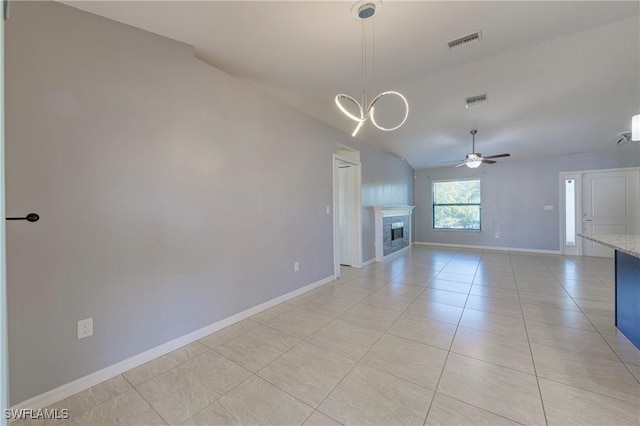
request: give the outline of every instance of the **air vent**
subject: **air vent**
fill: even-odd
[[[482,40],[482,36],[480,31],[478,31],[473,33],[454,40],[448,42],[449,49],[453,49],[474,41],[478,41]]]
[[[466,108],[473,108],[487,103],[487,94],[484,94],[480,95],[474,96],[467,98],[466,99]]]

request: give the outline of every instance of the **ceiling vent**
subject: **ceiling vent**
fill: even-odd
[[[452,50],[455,48],[459,47],[466,44],[470,42],[478,41],[482,41],[482,36],[480,31],[478,31],[473,33],[456,39],[449,42],[448,43],[449,48]]]
[[[467,98],[466,99],[466,107],[467,109],[477,107],[483,105],[487,103],[487,94],[484,94],[480,95],[474,96]]]

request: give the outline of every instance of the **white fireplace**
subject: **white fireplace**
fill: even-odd
[[[407,250],[411,247],[412,233],[411,219],[413,210],[416,206],[404,205],[384,205],[380,206],[373,206],[375,214],[375,261],[380,262],[393,257]]]

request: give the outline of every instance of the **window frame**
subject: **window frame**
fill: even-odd
[[[478,232],[482,231],[482,179],[474,177],[475,178],[451,179],[445,179],[433,180],[431,185],[432,205],[432,230],[437,231],[444,231],[448,232],[452,231],[473,232]],[[436,183],[451,182],[461,182],[464,181],[478,181],[480,186],[480,203],[451,203],[437,204],[435,201],[435,187]],[[459,229],[457,228],[439,228],[435,226],[435,210],[436,206],[442,207],[455,206],[478,206],[479,223],[478,228]]]

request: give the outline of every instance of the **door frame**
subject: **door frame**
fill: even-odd
[[[559,197],[560,231],[560,250],[561,254],[565,255],[582,256],[582,243],[578,241],[579,238],[576,234],[576,245],[572,247],[565,245],[566,241],[566,225],[565,221],[566,217],[566,201],[564,183],[566,179],[571,179],[575,180],[575,215],[576,233],[579,232],[579,219],[582,214],[582,175],[585,171],[575,171],[571,172],[560,172],[559,177]]]
[[[361,163],[341,156],[334,153],[332,157],[333,171],[333,243],[334,273],[336,278],[340,277],[339,241],[338,236],[338,211],[337,207],[338,203],[339,181],[338,171],[340,162],[348,163],[354,167],[353,174],[353,205],[354,211],[352,215],[352,245],[352,258],[353,260],[352,267],[362,268],[362,217],[361,194],[362,176]]]
[[[633,171],[640,171],[640,167],[627,167],[625,168],[616,168],[560,172],[559,177],[559,200],[560,228],[559,245],[561,254],[579,256],[583,256],[583,247],[581,237],[576,237],[576,247],[569,247],[565,246],[565,235],[566,231],[565,220],[565,206],[564,179],[574,179],[576,182],[576,209],[575,213],[576,233],[581,232],[581,220],[583,213],[582,209],[583,175],[589,173],[601,173]],[[638,229],[640,229],[640,213],[637,219],[638,223]],[[638,211],[640,212],[640,206],[638,206]],[[581,241],[578,243],[578,238]]]

